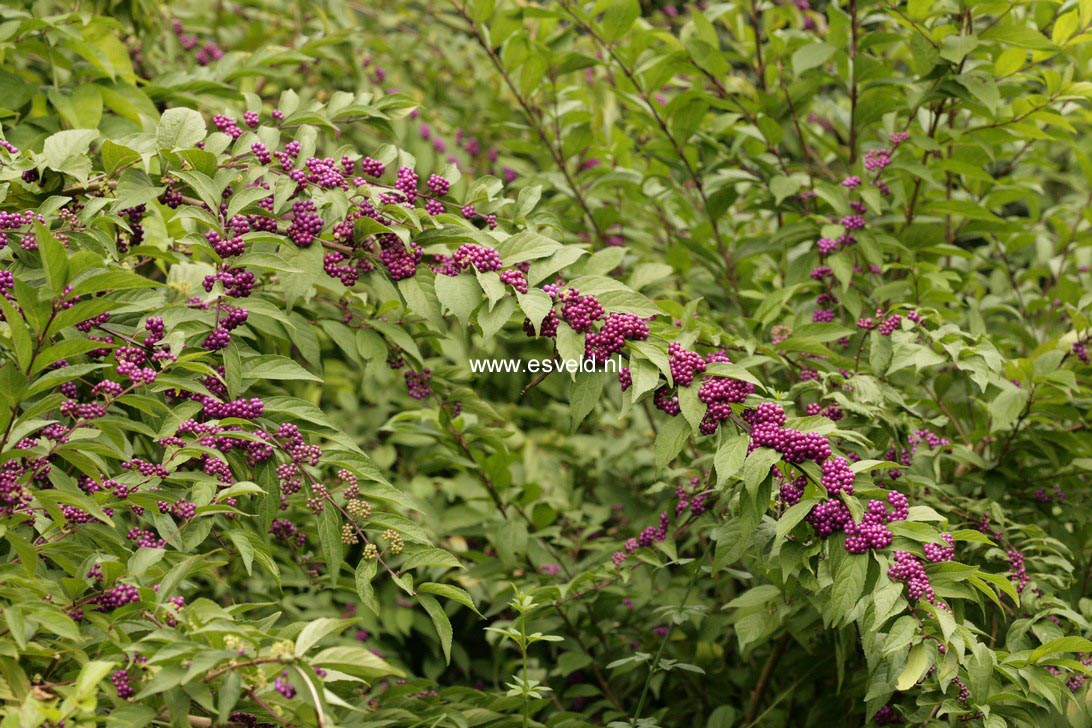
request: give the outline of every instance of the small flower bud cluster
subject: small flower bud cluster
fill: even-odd
[[[341,542],[346,545],[354,545],[359,543],[359,538],[353,526],[349,523],[344,523],[341,528]]]
[[[357,498],[359,494],[359,487],[358,480],[355,474],[348,470],[343,468],[337,472],[337,478],[345,484],[343,495],[346,500],[351,500]]]
[[[400,554],[404,548],[404,542],[400,534],[392,529],[387,529],[382,534],[382,538],[387,541],[389,550],[394,554]]]
[[[359,520],[364,520],[369,518],[372,513],[372,508],[369,502],[362,499],[355,498],[346,503],[346,510],[350,516]]]

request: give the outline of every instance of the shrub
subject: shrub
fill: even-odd
[[[1092,4],[731,2],[700,7],[631,2],[455,3],[448,8],[260,5],[120,9],[111,17],[14,9],[4,26],[0,214],[0,446],[4,725],[510,725],[881,724],[1088,725],[1090,529],[1087,508],[1088,243],[1087,54]],[[476,372],[469,360],[499,356],[622,363],[622,372]]]

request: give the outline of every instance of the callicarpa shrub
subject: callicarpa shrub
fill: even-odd
[[[71,9],[55,3],[9,4],[0,27],[0,632],[0,726],[635,726],[882,725],[1089,726],[1092,664],[1089,329],[1092,2],[738,0],[710,3],[451,0],[438,3],[194,3]],[[596,371],[482,369],[474,359],[595,361]]]

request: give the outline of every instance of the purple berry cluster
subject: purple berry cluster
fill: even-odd
[[[759,422],[753,424],[749,451],[762,447],[769,447],[782,454],[786,462],[796,464],[807,461],[822,462],[832,454],[828,440],[819,433],[799,431],[781,427],[772,422]]]
[[[943,545],[934,543],[927,543],[923,545],[923,549],[926,559],[931,563],[937,563],[953,561],[955,553],[954,540],[952,535],[948,533],[944,533],[940,535],[947,545]]]
[[[653,399],[653,403],[656,408],[673,417],[681,413],[681,407],[678,396],[672,394],[673,390],[668,387],[661,387],[654,392]]]
[[[501,269],[503,264],[499,255],[495,250],[474,244],[463,244],[454,252],[453,259],[460,272],[470,266],[481,272],[496,271]]]
[[[323,228],[323,220],[316,210],[315,203],[311,200],[296,200],[292,206],[292,221],[286,232],[290,240],[299,247],[304,248],[309,247],[321,233]]]
[[[94,598],[93,603],[97,605],[97,611],[103,612],[107,612],[115,610],[127,604],[140,601],[140,596],[136,587],[128,584],[118,584],[113,587],[104,591]]]
[[[587,332],[592,328],[593,324],[603,318],[605,310],[596,297],[589,295],[580,295],[576,289],[569,289],[560,297],[563,302],[560,314],[562,319],[575,331],[579,333]]]
[[[418,194],[418,188],[419,176],[411,168],[403,166],[399,168],[395,184],[395,188],[403,194],[407,203],[411,204],[415,202]]]
[[[1022,592],[1026,587],[1030,580],[1024,561],[1024,557],[1019,551],[1014,548],[1010,548],[1007,552],[1007,556],[1010,562],[1010,580],[1015,586],[1017,592]]]
[[[641,531],[638,537],[628,539],[624,545],[624,550],[615,552],[611,559],[616,568],[620,568],[627,556],[640,548],[652,546],[654,543],[666,540],[669,524],[669,515],[665,512],[660,514],[658,526],[649,526]]]
[[[514,268],[503,271],[500,275],[501,282],[510,286],[519,293],[526,294],[529,289],[528,282],[523,271]]]
[[[840,456],[834,456],[823,461],[821,465],[822,474],[821,483],[827,491],[830,496],[835,496],[841,492],[852,495],[854,486],[855,474],[846,459]]]
[[[670,372],[673,380],[677,386],[689,386],[693,381],[696,374],[706,371],[707,362],[700,354],[687,350],[679,342],[671,342],[668,347],[669,363]]]
[[[284,697],[287,699],[291,699],[295,697],[296,693],[296,688],[287,680],[288,676],[287,671],[282,671],[281,675],[276,678],[274,682],[274,689]]]
[[[924,598],[931,603],[935,602],[936,597],[928,577],[920,560],[910,552],[899,550],[894,553],[894,564],[888,569],[888,575],[892,580],[904,583],[907,587],[907,595],[914,600]]]
[[[123,669],[115,672],[111,677],[111,681],[115,687],[118,698],[123,700],[127,700],[135,695],[135,691],[130,684],[130,677],[127,670]]]
[[[647,339],[650,332],[647,322],[634,314],[622,313],[611,313],[605,318],[601,327],[598,331],[588,331],[585,338],[585,357],[593,361],[600,362],[606,361],[611,356],[622,349],[626,341],[642,341]]]
[[[419,372],[407,370],[404,375],[408,390],[411,397],[415,399],[422,400],[431,395],[432,391],[428,383],[431,379],[431,370],[426,368]]]

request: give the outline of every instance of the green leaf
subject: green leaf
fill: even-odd
[[[919,643],[911,649],[904,668],[899,677],[896,684],[896,689],[900,691],[906,691],[912,688],[924,675],[928,669],[932,660],[929,651],[924,643]]]
[[[91,143],[99,137],[98,130],[67,130],[54,133],[46,139],[43,145],[42,159],[46,167],[76,177],[81,183],[86,182],[93,166],[87,152]]]
[[[782,591],[777,587],[770,584],[765,584],[750,587],[743,594],[724,605],[723,609],[738,609],[762,605],[776,598],[780,597]]]
[[[472,313],[483,301],[483,291],[475,276],[465,275],[450,276],[438,275],[435,280],[435,288],[437,297],[442,305],[456,316],[462,326],[466,326]]]
[[[206,136],[206,126],[203,118],[200,113],[192,109],[178,107],[169,109],[163,113],[158,126],[156,140],[158,148],[167,150],[186,149],[193,147]]]
[[[865,555],[845,554],[840,563],[837,572],[834,576],[834,583],[831,589],[831,605],[835,613],[841,617],[841,623],[846,623],[853,618],[856,605],[863,595],[869,562],[869,558]]]
[[[656,469],[661,470],[674,459],[681,452],[691,433],[691,429],[685,418],[676,416],[663,424],[657,434],[654,446]]]
[[[4,320],[7,322],[19,367],[25,371],[29,371],[33,354],[33,342],[30,332],[24,319],[14,308],[6,297],[0,296],[0,309],[3,313]]]
[[[439,566],[451,568],[464,568],[461,562],[451,553],[442,549],[427,547],[414,552],[408,555],[399,567],[401,571],[407,571],[412,569],[430,566]]]
[[[292,380],[323,381],[322,378],[308,371],[295,361],[286,357],[275,355],[263,355],[247,359],[243,364],[242,374],[243,380]]]
[[[1029,395],[1028,390],[1009,385],[1005,385],[1001,393],[990,402],[991,426],[990,432],[999,432],[1005,430],[1014,423],[1023,411],[1028,401]]]
[[[324,638],[332,634],[340,632],[357,621],[353,619],[339,619],[323,617],[308,622],[296,639],[294,650],[297,657],[302,657],[315,645]]]
[[[467,607],[480,616],[481,615],[474,603],[472,598],[468,592],[461,588],[446,584],[430,582],[426,582],[417,586],[417,590],[418,594],[425,593],[438,595],[457,602]]]
[[[747,491],[753,497],[757,492],[759,485],[770,475],[771,467],[781,461],[781,454],[769,448],[762,447],[755,450],[747,456],[742,471],[742,478]]]
[[[778,520],[776,531],[777,540],[783,540],[792,530],[796,526],[805,519],[812,509],[818,503],[818,499],[811,498],[803,500],[787,509]]]
[[[530,320],[536,334],[540,331],[541,322],[548,314],[552,307],[552,302],[548,295],[539,289],[530,289],[527,294],[516,294],[516,298],[523,313]]]
[[[1060,653],[1079,653],[1092,652],[1092,641],[1081,637],[1069,636],[1054,639],[1033,650],[1030,657],[1030,662],[1034,664]]]
[[[826,62],[838,50],[835,46],[822,42],[816,42],[803,46],[793,53],[792,60],[793,73],[797,76]]]
[[[318,524],[318,537],[325,560],[325,566],[332,586],[336,586],[343,561],[343,545],[341,539],[341,519],[335,508],[327,506],[317,517]]]
[[[62,293],[67,282],[68,269],[67,262],[67,252],[65,248],[42,223],[35,222],[34,228],[47,283],[51,293],[58,296]]]
[[[716,486],[723,486],[725,481],[739,473],[739,468],[743,467],[747,456],[747,446],[750,439],[744,434],[738,434],[730,438],[725,438],[717,448],[716,453],[713,457],[713,465],[716,469]]]
[[[103,661],[90,661],[82,667],[76,679],[73,696],[74,700],[81,701],[87,699],[96,693],[100,682],[114,669],[116,663]]]
[[[356,590],[361,600],[362,604],[377,616],[379,616],[379,609],[371,582],[377,572],[378,566],[377,560],[371,559],[362,559],[358,565],[355,574],[355,580]]]
[[[332,668],[349,674],[371,679],[387,676],[403,676],[404,672],[394,667],[367,648],[357,645],[346,645],[327,648],[323,650],[309,659],[309,665]]]
[[[451,656],[451,647],[453,632],[450,621],[443,608],[435,598],[428,594],[418,594],[418,600],[430,616],[440,639],[446,662],[450,664]]]
[[[126,271],[114,270],[93,274],[74,284],[72,295],[78,296],[105,291],[116,291],[140,288],[156,287],[162,284],[145,277]]]
[[[570,408],[572,422],[571,431],[575,432],[579,425],[601,399],[608,375],[606,371],[580,372],[571,382],[569,390]]]
[[[802,185],[801,180],[795,177],[779,176],[772,178],[769,182],[769,187],[771,192],[774,196],[776,204],[780,204],[783,200],[797,193]]]
[[[640,5],[637,0],[611,0],[607,5],[601,23],[603,37],[609,42],[617,40],[629,30],[641,13]]]

